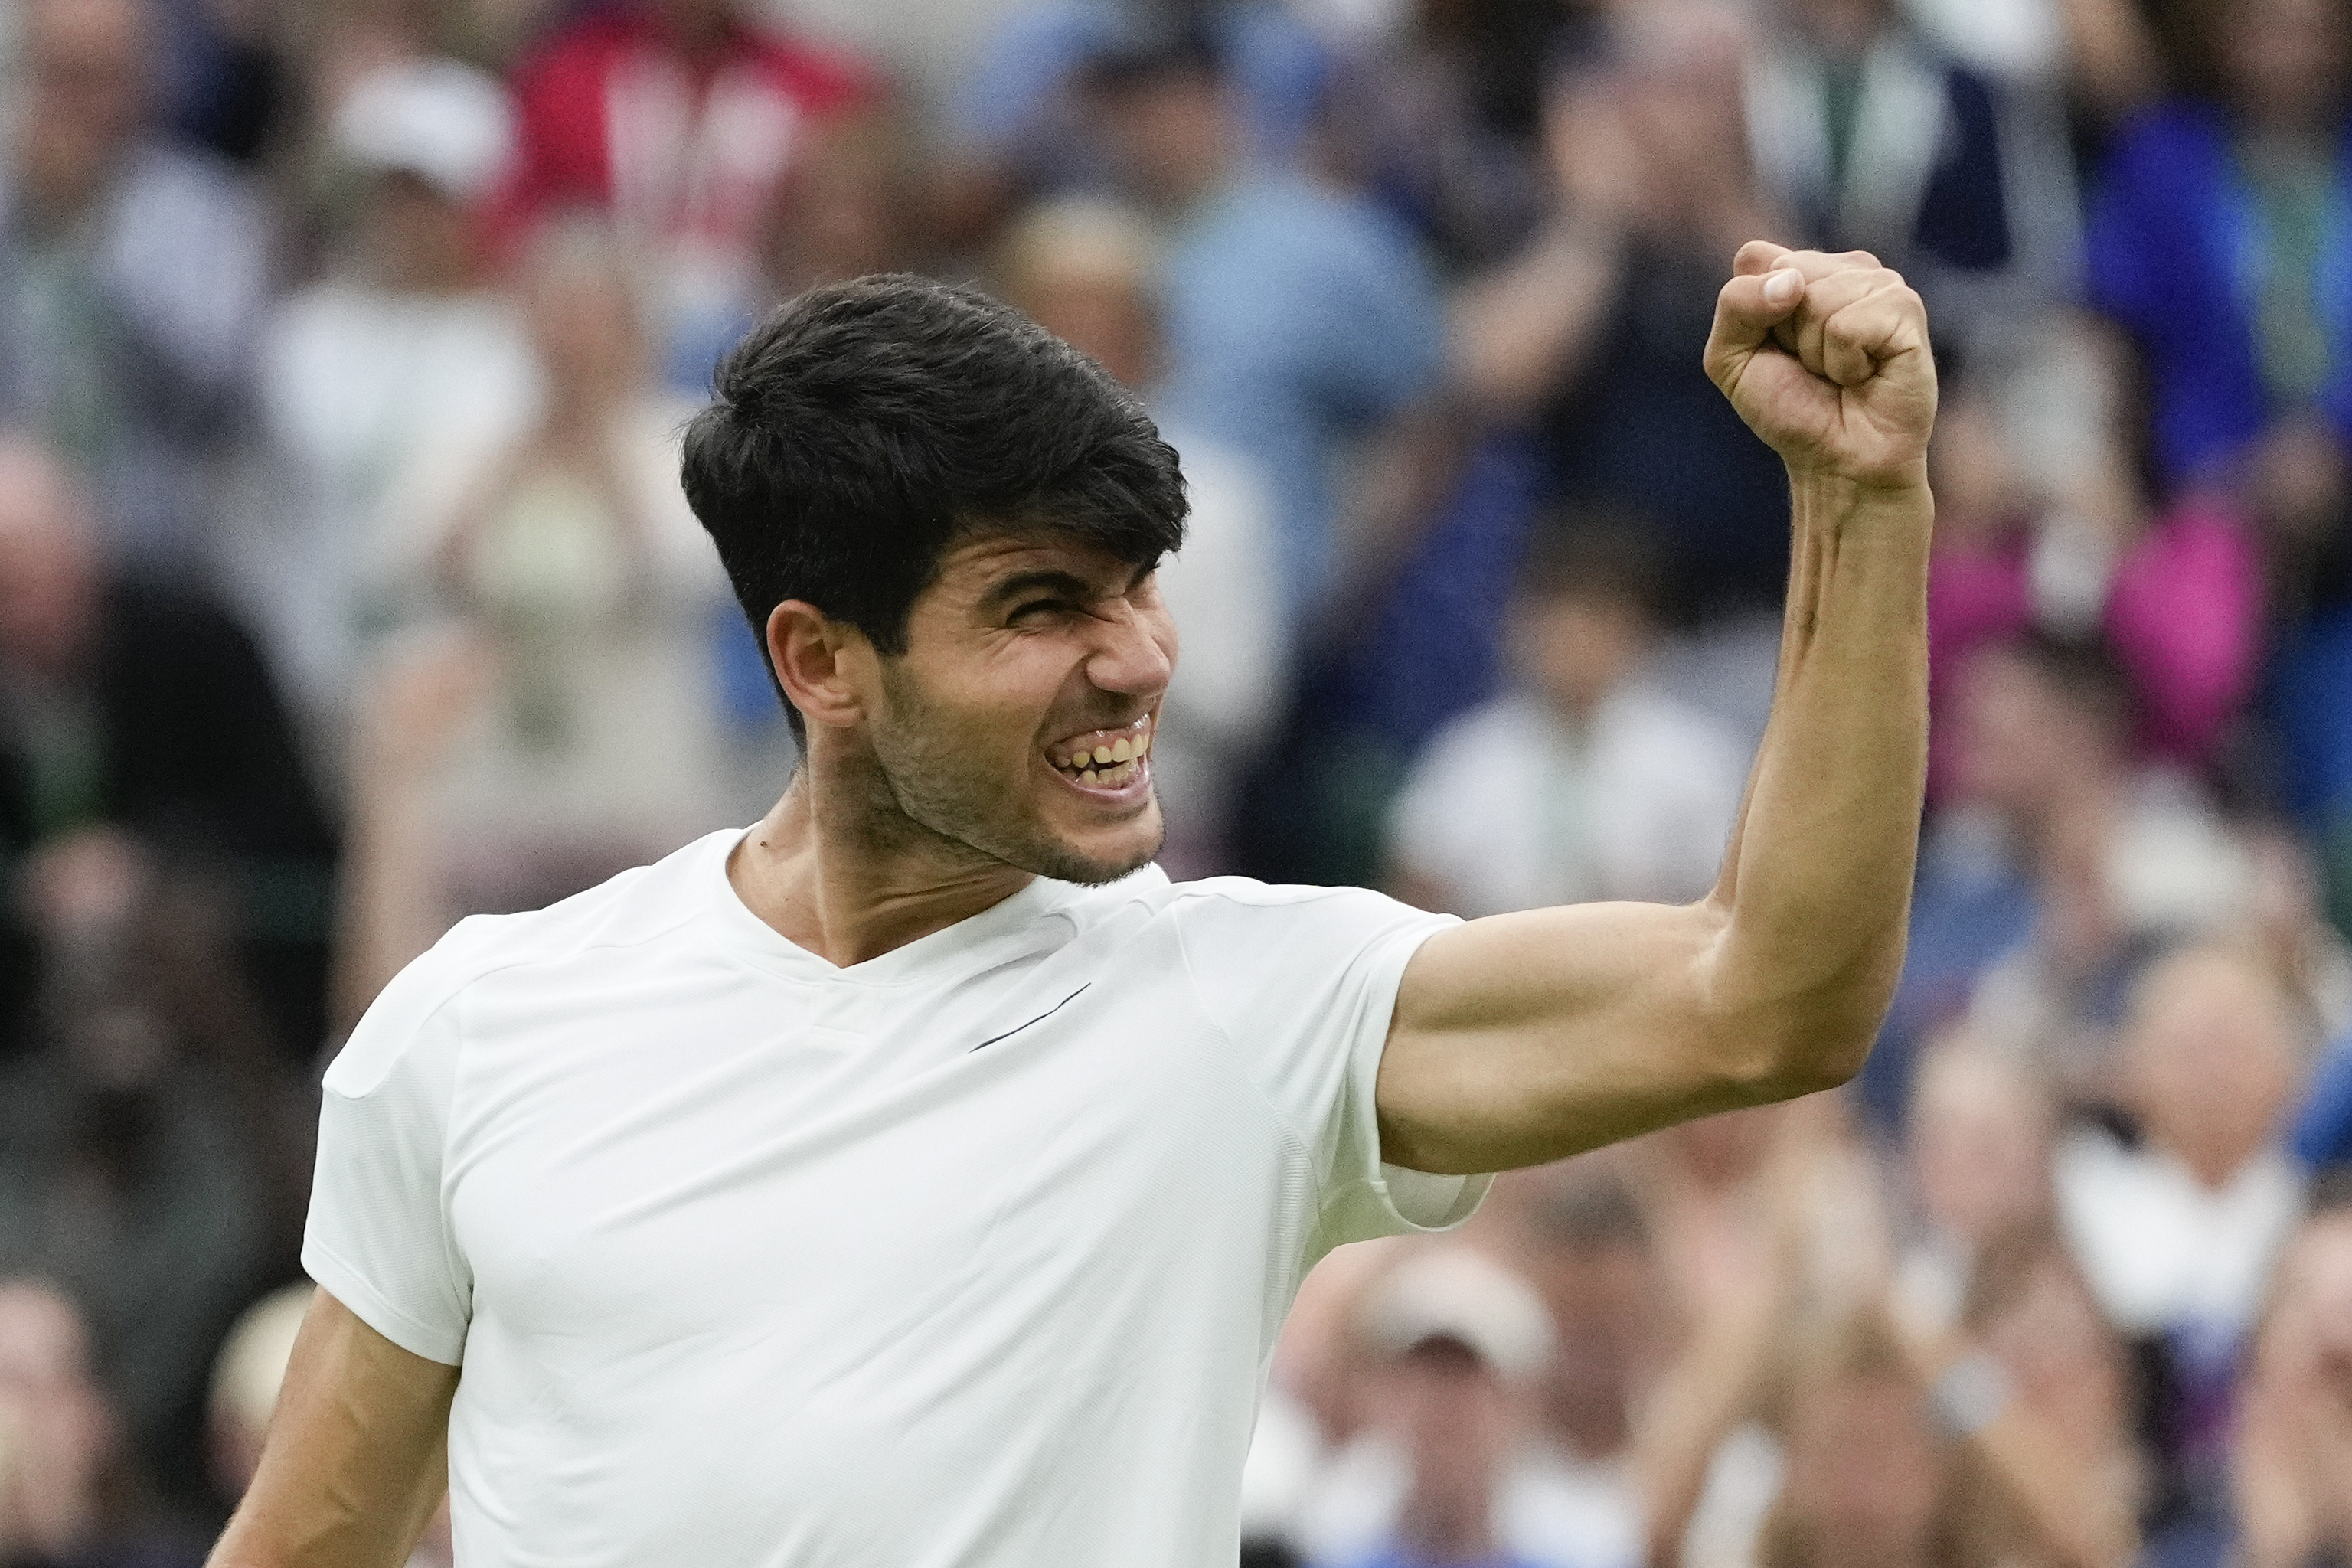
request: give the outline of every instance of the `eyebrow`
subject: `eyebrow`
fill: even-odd
[[[1037,568],[1016,573],[990,586],[982,596],[982,605],[994,606],[1032,592],[1047,592],[1083,602],[1099,596],[1097,584],[1074,573],[1056,568]],[[1158,566],[1157,560],[1139,564],[1127,584],[1129,592]]]

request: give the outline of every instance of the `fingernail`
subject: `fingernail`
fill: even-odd
[[[1802,274],[1796,268],[1784,268],[1769,276],[1763,284],[1763,294],[1766,304],[1777,308],[1793,303],[1803,290]]]

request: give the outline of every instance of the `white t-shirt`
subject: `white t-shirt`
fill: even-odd
[[[845,970],[787,942],[741,905],[724,875],[731,829],[540,913],[466,921],[390,985],[328,1072],[305,1268],[363,1320],[410,1352],[464,1368],[450,1421],[450,1455],[457,1559],[478,1568],[510,1564],[960,1568],[1231,1568],[1240,1478],[1264,1371],[1298,1279],[1335,1244],[1465,1219],[1486,1183],[1400,1171],[1380,1162],[1372,1089],[1398,982],[1417,945],[1448,922],[1360,889],[1276,889],[1237,879],[1173,885],[1155,868],[1097,889],[1040,879],[981,915]]]

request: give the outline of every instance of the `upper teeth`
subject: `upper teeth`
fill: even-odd
[[[1073,752],[1060,765],[1074,771],[1103,768],[1140,759],[1149,752],[1152,732],[1147,730],[1131,739],[1123,736],[1112,742],[1097,745],[1090,750],[1082,748]]]

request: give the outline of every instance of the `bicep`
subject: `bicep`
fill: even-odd
[[[1718,1010],[1713,976],[1727,916],[1716,903],[1591,903],[1496,916],[1436,934],[1422,946],[1403,975],[1378,1079],[1377,1100],[1384,1160],[1443,1173],[1490,1171],[1540,1163],[1676,1121],[1764,1099],[1761,1053],[1746,1049],[1738,1022]]]
[[[381,1334],[323,1289],[315,1294],[295,1345],[257,1473],[211,1562],[211,1568],[394,1568],[405,1561],[446,1487],[446,1433],[459,1369],[407,1352]]]

